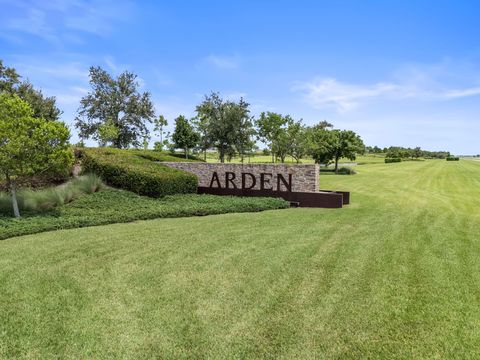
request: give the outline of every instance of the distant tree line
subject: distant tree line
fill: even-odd
[[[189,149],[196,148],[206,156],[207,151],[213,148],[218,152],[220,162],[228,161],[237,155],[243,163],[246,157],[258,152],[257,140],[267,144],[269,153],[272,157],[272,162],[284,163],[287,157],[291,156],[298,163],[304,156],[311,156],[317,163],[326,164],[334,163],[337,172],[339,159],[344,158],[355,160],[357,154],[364,152],[364,144],[360,137],[352,131],[332,129],[333,125],[325,121],[309,127],[304,125],[301,120],[296,120],[289,115],[284,115],[272,112],[263,112],[257,120],[250,115],[249,104],[242,99],[237,102],[223,99],[217,92],[205,97],[204,101],[196,107],[197,116],[189,120],[180,115],[175,121],[175,130],[172,137],[174,147],[184,149],[187,157]]]
[[[168,123],[164,116],[156,116],[149,92],[140,92],[136,74],[126,71],[115,78],[99,67],[90,67],[91,90],[81,101],[76,120],[76,126],[82,140],[91,138],[99,142],[100,146],[110,146],[121,148],[148,146],[150,135],[148,125],[153,124],[155,134],[160,137],[160,141],[155,143],[155,149],[182,149],[187,159],[192,150],[203,154],[204,158],[210,149],[215,149],[222,163],[238,156],[242,161],[258,151],[257,141],[267,144],[273,162],[284,162],[289,155],[298,162],[305,156],[310,156],[318,163],[327,164],[334,163],[337,171],[339,159],[343,157],[354,160],[357,154],[364,152],[364,144],[360,137],[352,131],[333,129],[332,125],[325,121],[309,127],[289,115],[284,115],[272,112],[263,112],[257,120],[251,115],[249,105],[242,97],[238,102],[222,98],[219,93],[213,92],[205,98],[196,108],[196,114],[191,120],[180,114],[175,120],[175,129],[171,135],[164,131]]]
[[[384,154],[388,158],[400,158],[404,159],[411,158],[416,158],[439,159],[445,159],[452,155],[448,151],[430,151],[424,150],[419,147],[411,148],[407,148],[403,147],[393,146],[386,148],[381,148],[377,146],[367,146],[365,149],[366,153],[375,154]]]

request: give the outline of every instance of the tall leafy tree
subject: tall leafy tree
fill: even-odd
[[[190,122],[182,114],[175,119],[175,129],[173,134],[172,139],[176,148],[184,149],[185,156],[188,160],[189,149],[193,148],[197,145],[199,140],[199,136],[194,129]]]
[[[321,126],[312,126],[306,130],[307,147],[307,151],[310,156],[314,159],[316,163],[320,164],[329,165],[332,161],[333,157],[332,152],[333,135],[330,131]]]
[[[329,165],[332,161],[335,165],[335,173],[338,173],[338,163],[341,158],[346,158],[352,161],[356,159],[356,155],[364,152],[365,146],[359,135],[352,131],[348,130],[327,130],[324,128],[314,126],[308,130],[309,138],[309,147],[310,153],[317,163]]]
[[[13,210],[15,217],[20,217],[17,196],[17,180],[28,176],[53,172],[65,171],[73,163],[73,155],[68,143],[70,132],[64,123],[57,121],[48,121],[44,119],[34,117],[34,112],[27,102],[23,101],[18,95],[3,93],[0,97],[0,171],[5,178],[12,197]]]
[[[213,93],[209,96],[206,96],[204,101],[196,108],[198,118],[202,121],[206,131],[206,140],[209,144],[217,149],[219,153],[220,161],[223,163],[226,157],[231,157],[237,153],[244,154],[250,143],[254,131],[252,118],[250,117],[249,104],[242,99],[237,104],[236,102],[222,99],[218,93]]]
[[[339,172],[338,171],[338,163],[340,158],[346,158],[352,161],[356,159],[356,155],[359,154],[364,153],[365,146],[361,138],[354,131],[348,130],[331,130],[332,137],[332,141],[330,144],[330,149],[335,166],[335,173]]]
[[[192,119],[194,126],[196,130],[199,135],[199,149],[203,152],[204,158],[205,162],[207,158],[207,150],[212,146],[210,138],[209,130],[209,126],[210,117],[205,115],[198,115]]]
[[[292,121],[288,126],[287,130],[288,140],[289,138],[288,151],[289,155],[295,159],[298,164],[301,160],[307,153],[307,147],[306,130],[304,126],[301,121]]]
[[[230,107],[228,114],[232,117],[231,122],[235,124],[236,134],[234,144],[235,154],[239,154],[242,164],[244,161],[245,157],[251,154],[252,150],[255,145],[254,137],[256,133],[253,117],[249,116],[249,104],[245,102],[242,97],[238,103],[230,102]]]
[[[276,137],[274,144],[273,142],[272,154],[273,152],[277,161],[279,158],[281,163],[284,163],[287,156],[289,155],[290,151],[290,142],[289,135],[287,129],[287,128],[282,127],[278,133]]]
[[[0,60],[0,93],[4,92],[17,95],[29,104],[33,112],[33,117],[38,118],[42,118],[48,121],[58,121],[62,113],[56,105],[56,101],[55,97],[47,97],[39,90],[35,89],[31,83],[27,81],[22,81],[21,77],[14,68],[5,66],[2,60]]]
[[[129,146],[140,147],[144,138],[149,134],[147,123],[151,123],[154,116],[154,109],[149,92],[140,92],[137,77],[134,73],[126,71],[115,78],[99,67],[90,67],[90,84],[92,89],[86,96],[82,98],[76,119],[76,125],[82,138],[92,138],[100,141],[99,130],[103,124],[110,124],[116,128],[118,132],[117,136],[112,142],[113,146],[119,148],[128,148]]]
[[[158,135],[160,137],[160,141],[158,146],[157,147],[158,150],[163,150],[163,148],[166,144],[164,143],[164,139],[165,133],[164,129],[168,124],[168,122],[166,118],[162,115],[160,115],[160,116],[154,119],[154,130]]]
[[[278,156],[278,152],[281,147],[280,141],[285,139],[285,135],[282,130],[287,123],[288,119],[280,114],[272,112],[262,112],[259,118],[257,119],[256,124],[258,131],[258,135],[259,139],[268,144],[270,148],[272,159],[272,163],[275,162],[275,157]]]

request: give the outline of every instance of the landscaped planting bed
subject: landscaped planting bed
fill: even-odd
[[[14,219],[10,213],[0,213],[0,240],[21,235],[37,233],[45,231],[107,224],[128,222],[147,219],[198,216],[238,212],[251,212],[275,209],[289,208],[289,203],[283,200],[274,198],[252,198],[189,194],[167,196],[161,199],[154,199],[137,195],[131,192],[113,189],[107,189],[99,192],[81,197],[75,201],[48,211],[38,212],[24,212],[22,219]]]

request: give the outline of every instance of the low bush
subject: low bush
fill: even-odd
[[[385,163],[395,163],[402,162],[402,159],[400,158],[385,158]]]
[[[447,157],[446,160],[447,161],[459,161],[460,159],[461,158],[457,157],[449,156],[451,157]]]
[[[109,188],[87,196],[83,196],[72,202],[41,213],[25,211],[20,219],[0,214],[0,240],[15,236],[38,233],[45,231],[129,222],[139,220],[146,220],[150,219],[209,215],[239,212],[254,212],[268,210],[288,208],[290,206],[289,202],[275,198],[247,197],[238,197],[188,194],[167,196],[160,199],[139,196],[131,192]]]
[[[39,190],[27,189],[19,191],[17,196],[20,210],[25,211],[43,211],[50,210],[54,208],[71,202],[86,194],[91,194],[100,190],[103,186],[101,179],[97,176],[92,174],[88,174],[61,185],[54,187]],[[6,193],[0,193],[0,213],[7,214],[12,214],[12,200],[10,195]]]
[[[352,175],[356,174],[356,171],[349,167],[343,167],[339,168],[337,173],[343,175]]]
[[[81,159],[83,171],[90,172],[97,174],[109,185],[131,191],[140,195],[144,195],[152,197],[161,197],[167,195],[187,193],[196,193],[198,182],[197,176],[161,164],[162,161],[181,161],[179,158],[163,153],[153,151],[135,150],[126,150],[103,148],[82,149],[79,155]]]

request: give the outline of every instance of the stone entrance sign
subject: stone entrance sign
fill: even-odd
[[[204,193],[218,195],[259,196],[280,197],[288,201],[294,206],[311,207],[341,208],[345,204],[349,204],[349,193],[319,190],[319,165],[315,164],[306,165],[264,164],[231,164],[188,162],[163,162],[161,164],[195,174],[198,179],[198,193]]]
[[[319,165],[290,165],[280,164],[276,165],[270,164],[234,164],[200,163],[162,162],[162,164],[188,172],[195,174],[198,178],[199,183],[199,187],[218,188],[250,190],[267,190],[293,192],[319,192]]]

